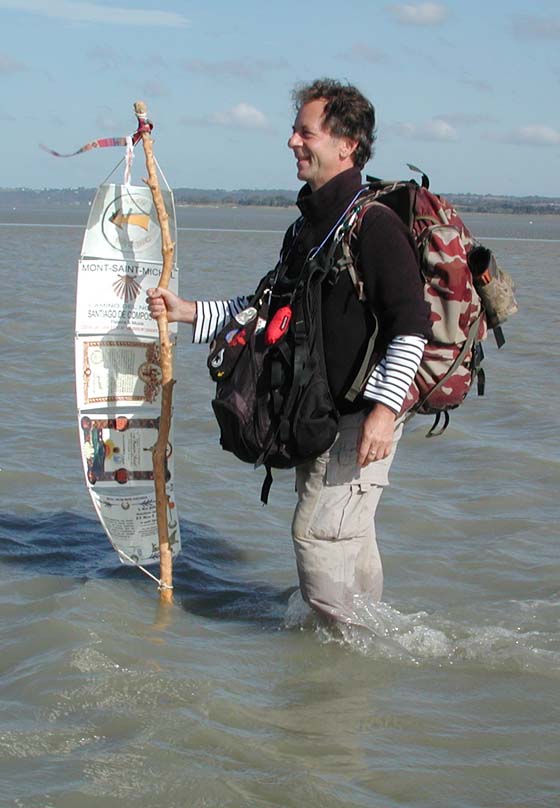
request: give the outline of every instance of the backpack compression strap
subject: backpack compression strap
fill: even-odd
[[[426,404],[435,392],[439,390],[454,373],[463,362],[470,350],[473,350],[473,364],[472,373],[478,375],[478,395],[484,395],[484,371],[478,367],[481,358],[476,353],[476,347],[473,349],[484,312],[482,311],[470,327],[467,337],[459,354],[452,365],[444,376],[434,385],[430,391],[409,410],[406,416],[406,421],[415,415],[418,410]],[[446,430],[450,419],[447,411],[441,411],[436,414],[434,422],[425,437],[432,437],[441,435]],[[437,429],[442,413],[444,417],[444,425],[439,429]]]

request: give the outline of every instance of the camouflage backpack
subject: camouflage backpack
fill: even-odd
[[[435,414],[436,418],[428,436],[439,434],[445,430],[449,421],[448,411],[459,406],[466,396],[476,377],[479,396],[484,393],[485,376],[480,364],[483,357],[481,342],[486,338],[488,328],[493,328],[498,348],[505,343],[500,324],[517,311],[513,280],[497,264],[491,252],[476,241],[451,204],[428,190],[429,181],[426,175],[411,164],[410,169],[422,173],[422,185],[412,181],[385,182],[368,176],[368,185],[337,233],[331,248],[331,259],[337,270],[345,269],[349,271],[360,295],[361,284],[356,272],[352,253],[364,215],[371,205],[383,204],[393,209],[409,228],[418,246],[425,298],[430,307],[433,336],[426,346],[423,358],[403,405],[403,412],[427,414]],[[351,401],[358,395],[372,369],[364,362],[363,371],[347,395]],[[442,414],[444,418],[443,426],[437,430]]]

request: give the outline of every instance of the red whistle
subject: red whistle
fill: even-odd
[[[229,342],[229,346],[246,345],[246,333],[245,329],[242,329],[237,332]]]
[[[290,323],[292,315],[292,310],[290,306],[284,306],[277,310],[267,327],[264,339],[266,345],[271,345],[278,341],[286,332]]]

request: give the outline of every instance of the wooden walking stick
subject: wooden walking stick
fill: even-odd
[[[172,346],[169,336],[167,315],[165,312],[157,318],[159,336],[162,383],[161,413],[157,440],[152,450],[160,560],[160,602],[169,604],[173,602],[172,567],[172,554],[169,542],[168,519],[168,500],[166,488],[166,457],[171,421],[173,389],[174,383],[173,372]],[[158,286],[167,289],[171,277],[175,245],[171,238],[168,217],[160,187],[153,151],[153,142],[150,134],[152,126],[148,119],[146,103],[138,100],[134,105],[142,140],[148,176],[144,181],[151,191],[161,230],[163,266]]]

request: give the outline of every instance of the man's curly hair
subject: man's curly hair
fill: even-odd
[[[325,100],[324,125],[333,136],[346,137],[359,142],[353,155],[354,163],[361,170],[372,156],[375,137],[375,108],[355,86],[326,78],[314,80],[311,84],[297,85],[292,94],[296,112],[305,104],[315,100]]]

